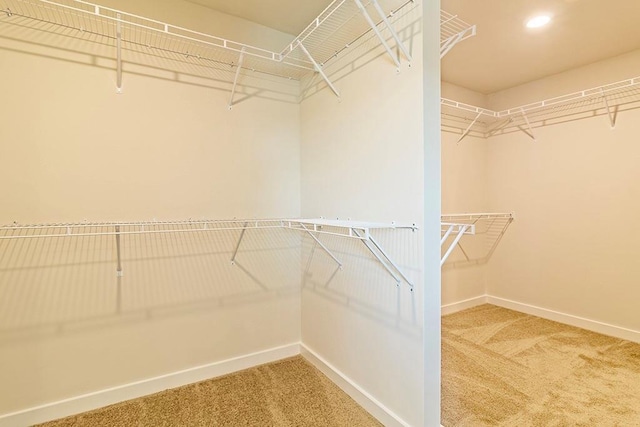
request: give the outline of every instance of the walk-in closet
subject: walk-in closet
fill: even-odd
[[[622,1],[613,5],[590,1],[500,2],[476,2],[469,0],[442,0],[442,8],[477,26],[476,35],[457,45],[442,59],[442,210],[444,214],[467,212],[500,212],[512,214],[504,220],[469,216],[465,222],[476,226],[476,235],[463,234],[456,244],[454,231],[444,245],[455,245],[442,269],[442,424],[446,426],[587,425],[636,425],[640,423],[637,356],[640,349],[640,317],[634,307],[639,295],[634,243],[640,229],[627,223],[638,211],[640,151],[637,144],[640,91],[640,33],[632,18],[640,13],[638,2]]]
[[[306,425],[310,426],[605,425],[607,420],[631,425],[640,418],[637,386],[640,320],[635,311],[637,272],[634,262],[640,152],[633,137],[639,132],[640,34],[634,21],[640,5],[624,0],[616,8],[588,0],[549,0],[533,6],[528,1],[424,0],[244,0],[0,0],[0,72],[4,78],[0,121],[0,426]]]

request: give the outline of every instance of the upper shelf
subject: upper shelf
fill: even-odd
[[[600,114],[608,116],[612,128],[615,127],[617,112],[640,101],[640,77],[633,78],[548,99],[500,111],[496,111],[467,104],[444,98],[441,99],[443,129],[453,129],[461,132],[461,139],[470,134],[484,138],[515,131],[524,131],[535,140],[534,128],[554,123],[580,118],[586,115]]]
[[[476,26],[468,24],[457,16],[441,10],[440,19],[440,58],[444,57],[456,44],[471,37],[476,35]]]
[[[394,16],[402,9],[414,4],[415,0],[335,0],[292,41],[279,52],[264,49],[117,10],[80,0],[0,0],[0,23],[14,25],[19,28],[27,28],[107,45],[117,49],[118,90],[122,90],[122,52],[188,63],[194,66],[220,70],[227,74],[222,78],[233,85],[231,104],[239,76],[255,72],[291,80],[299,80],[309,72],[319,72],[337,96],[337,91],[323,71],[325,65],[370,32],[374,32],[399,67],[400,56],[389,42],[389,33],[404,57],[411,61],[410,54],[393,27]],[[471,32],[467,24],[446,12],[441,13],[441,54],[444,45],[447,52],[456,43],[475,33],[475,26]]]

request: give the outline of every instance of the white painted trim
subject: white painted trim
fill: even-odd
[[[487,303],[488,296],[485,295],[480,296],[457,302],[449,304],[443,305],[441,308],[441,315],[446,315],[451,314]]]
[[[300,343],[291,344],[233,358],[172,373],[79,396],[7,414],[0,415],[0,427],[11,427],[28,426],[96,409],[120,402],[209,379],[256,366],[295,356],[300,354]]]
[[[502,298],[491,296],[487,296],[487,303],[510,309],[554,321],[600,333],[606,335],[638,343],[640,343],[640,332],[622,327],[564,313]]]
[[[386,427],[410,427],[410,425],[343,373],[337,369],[314,351],[305,345],[301,343],[301,355],[316,367],[352,398]]]

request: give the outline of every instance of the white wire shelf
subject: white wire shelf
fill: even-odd
[[[256,219],[164,221],[55,223],[51,224],[29,224],[25,225],[16,223],[0,227],[0,242],[28,239],[53,239],[104,236],[113,236],[116,242],[117,258],[117,274],[119,278],[123,274],[120,250],[121,239],[131,235],[154,235],[188,233],[212,233],[224,231],[240,231],[239,237],[230,261],[233,265],[246,232],[251,230],[268,229],[287,229],[305,233],[314,240],[314,244],[318,245],[342,268],[343,264],[333,252],[319,239],[319,235],[330,235],[360,240],[399,285],[403,280],[413,289],[413,284],[384,250],[371,233],[371,230],[390,229],[409,229],[415,231],[417,228],[415,224],[405,225],[398,224],[344,220],[330,220],[319,218],[317,219]]]
[[[457,44],[467,39],[476,35],[476,26],[468,23],[459,18],[457,15],[453,15],[445,11],[441,10],[440,19],[440,58],[442,58]]]
[[[469,135],[473,135],[486,138],[495,135],[518,131],[523,131],[535,140],[535,135],[533,129],[546,125],[588,117],[595,115],[604,115],[608,117],[611,127],[615,127],[618,112],[640,106],[640,76],[629,79],[604,85],[500,111],[496,111],[459,102],[445,98],[441,98],[441,116],[443,129],[461,132],[460,141]]]
[[[276,52],[237,42],[80,0],[0,0],[0,25],[11,25],[21,29],[29,29],[116,48],[117,91],[122,92],[122,61],[134,61],[142,55],[151,58],[154,66],[162,69],[164,64],[167,70],[174,71],[176,62],[197,71],[195,75],[207,77],[206,69],[217,70],[220,79],[232,85],[229,106],[234,104],[233,96],[241,76],[250,76],[257,73],[267,76],[298,81],[308,73],[318,72],[335,93],[339,94],[323,70],[325,65],[370,32],[374,32],[399,67],[400,56],[392,51],[386,34],[391,34],[399,50],[410,61],[412,57],[393,27],[392,18],[402,9],[416,0],[335,0],[280,52]],[[469,36],[466,24],[444,11],[441,15],[442,29],[441,40],[447,40],[458,31],[464,32],[463,39]]]
[[[462,246],[461,241],[464,236],[474,236],[483,235],[487,238],[481,256],[475,258],[475,262],[486,262],[491,255],[514,218],[513,213],[466,213],[462,214],[445,214],[441,215],[441,268],[445,263],[457,247],[458,247],[466,259],[465,262],[471,262],[472,259]]]

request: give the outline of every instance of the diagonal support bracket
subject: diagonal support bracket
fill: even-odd
[[[443,247],[448,239],[453,235],[455,235],[453,239],[442,256],[440,265],[442,267],[455,248],[459,243],[461,238],[466,234],[475,234],[475,226],[471,224],[441,224],[447,228],[444,235],[441,239],[441,247]]]
[[[613,112],[612,112],[609,104],[608,99],[604,92],[604,88],[601,88],[601,91],[604,102],[608,115],[610,122],[611,129],[615,129],[616,123],[616,117]]]
[[[482,114],[482,112],[479,112],[475,118],[463,133],[457,142],[458,145],[469,133],[470,133],[471,129],[479,119]]]
[[[248,222],[245,222],[244,224],[240,235],[236,246],[233,253],[231,260],[231,264],[235,266],[235,261],[242,241],[244,237],[245,233],[247,229]]]
[[[240,54],[235,75],[231,92],[228,106],[229,110],[231,110],[233,106],[233,101],[235,94],[240,73],[243,63],[245,52],[245,48],[243,47],[240,53]]]
[[[440,46],[440,59],[441,59],[459,43],[467,38],[471,37],[476,35],[476,26],[474,25],[450,37],[442,42]]]
[[[312,63],[317,72],[321,75],[325,82],[338,98],[340,98],[340,94],[333,84],[329,79],[320,66],[315,60],[310,53],[302,43],[298,40],[298,45]]]
[[[390,23],[386,15],[377,0],[372,0],[373,5],[379,15],[394,39],[398,47],[402,52],[410,64],[412,60],[411,54],[409,52],[409,51],[401,40],[398,34]]]
[[[341,270],[343,265],[335,255],[317,238],[304,224],[300,224],[301,228],[310,236],[339,266]]]
[[[397,67],[399,69],[401,65],[397,57],[393,52],[388,44],[380,32],[375,23],[360,0],[354,0],[354,1],[360,10],[363,16],[370,26],[384,47],[387,52],[390,56]]]
[[[529,132],[526,132],[524,129],[523,132],[533,139],[534,142],[538,142],[533,131],[533,129],[527,116],[524,110],[522,108],[521,113],[522,115],[528,128]]]
[[[413,291],[414,286],[402,271],[373,238],[370,233],[366,232],[364,236],[359,233],[357,229],[352,228],[351,232],[360,239],[367,248],[382,265],[389,274],[391,275],[398,285],[399,285],[403,279],[410,287],[411,291]]]
[[[117,61],[116,70],[116,77],[117,81],[116,86],[116,91],[119,95],[123,92],[122,87],[122,32],[121,15],[119,12],[116,16],[116,63]]]

